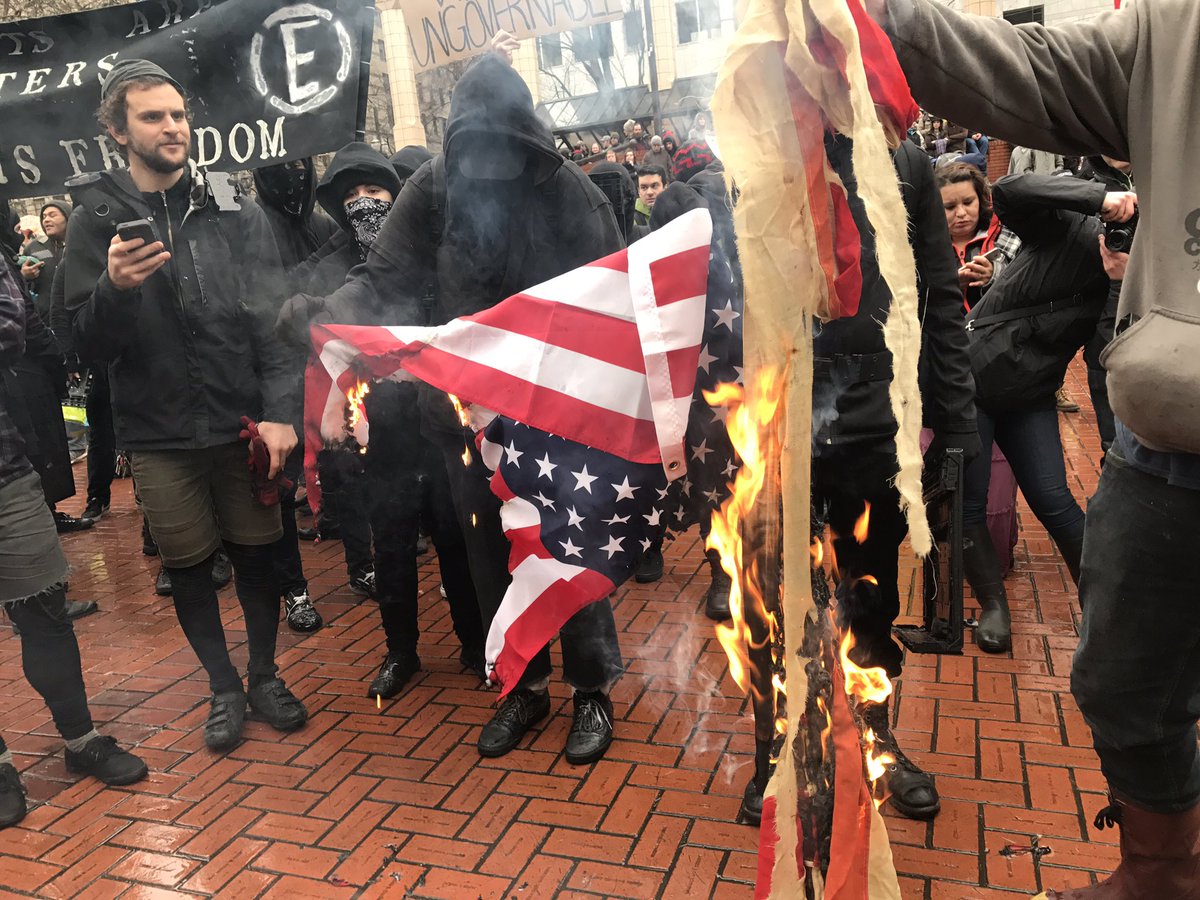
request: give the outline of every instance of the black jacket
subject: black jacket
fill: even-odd
[[[272,332],[283,280],[278,252],[266,217],[255,203],[218,192],[223,184],[218,173],[207,181],[196,172],[186,172],[177,185],[165,194],[142,195],[126,171],[102,173],[75,187],[77,204],[69,226],[65,306],[72,315],[76,352],[86,361],[109,362],[115,426],[123,447],[132,450],[196,449],[237,441],[241,417],[288,423],[298,418],[294,369]],[[157,235],[174,254],[169,263],[149,277],[139,290],[123,291],[114,287],[107,276],[107,250],[118,222],[150,216]]]
[[[312,310],[319,321],[359,324],[412,325],[439,324],[489,308],[508,296],[621,249],[625,245],[606,197],[575,164],[562,160],[547,126],[537,118],[527,85],[513,69],[491,54],[474,63],[455,88],[445,139],[445,154],[420,167],[403,187],[365,263],[354,270],[353,278]],[[476,182],[458,174],[455,153],[462,136],[471,133],[517,139],[528,152],[523,174],[510,182]],[[444,394],[423,391],[424,429],[461,444],[461,429]],[[426,290],[433,283],[435,296],[431,314],[427,314]],[[487,243],[471,243],[482,231]]]
[[[847,445],[869,445],[881,454],[894,454],[895,421],[890,406],[891,353],[886,349],[881,323],[885,321],[892,297],[879,271],[874,234],[868,222],[851,165],[851,141],[841,137],[826,142],[831,162],[847,189],[850,208],[861,239],[862,292],[857,315],[818,325],[814,343],[814,456]],[[924,425],[941,434],[975,434],[974,384],[968,359],[956,260],[946,223],[945,215],[926,155],[906,140],[893,154],[908,220],[908,234],[916,262],[922,341],[919,369]]]
[[[65,246],[64,242],[48,238],[44,241],[32,241],[25,250],[25,255],[34,257],[42,261],[43,265],[36,279],[27,285],[34,298],[37,311],[44,322],[49,322],[52,285],[56,269],[64,257]],[[42,206],[39,212],[39,216],[49,207],[55,207],[69,220],[71,213],[71,206],[64,202],[52,200]]]
[[[1095,331],[1109,293],[1110,282],[1103,267],[1098,242],[1103,227],[1098,217],[1107,190],[1103,183],[1085,181],[1069,176],[1011,175],[999,180],[993,188],[993,209],[1005,226],[1020,236],[1023,246],[968,315],[972,362],[977,384],[977,401],[984,407],[996,412],[1051,403],[1072,358]]]

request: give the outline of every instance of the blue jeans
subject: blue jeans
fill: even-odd
[[[999,445],[1012,468],[1019,487],[1030,507],[1056,544],[1073,576],[1077,577],[1083,541],[1085,515],[1068,487],[1058,424],[1058,414],[1051,398],[1046,404],[1020,411],[991,414],[981,407],[977,408],[977,420],[982,452],[968,465],[965,477],[964,523],[985,523],[993,441]]]
[[[981,138],[977,141],[972,138],[967,138],[965,142],[966,153],[981,153],[986,159],[988,152],[990,141],[987,136],[981,136]]]
[[[1197,614],[1197,586],[1200,582],[1200,491],[1170,485],[1166,480],[1140,471],[1110,450],[1090,507],[1080,590],[1082,621],[1072,672],[1072,692],[1092,733],[1102,770],[1110,785],[1150,811],[1169,813],[1189,809],[1200,799],[1200,754],[1197,749],[1196,725],[1200,712],[1200,618]]]

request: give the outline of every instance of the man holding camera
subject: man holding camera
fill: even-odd
[[[1066,151],[1084,150],[1132,162],[1139,174],[1140,219],[1117,311],[1117,336],[1104,354],[1110,403],[1117,420],[1115,441],[1089,509],[1080,585],[1083,620],[1072,675],[1072,690],[1090,728],[1113,801],[1098,820],[1121,825],[1121,864],[1102,884],[1065,892],[1047,892],[1051,898],[1125,900],[1140,898],[1200,899],[1200,758],[1196,730],[1200,704],[1200,620],[1195,597],[1200,583],[1200,322],[1200,189],[1180,163],[1179,149],[1200,137],[1200,5],[1188,0],[1153,0],[1062,27],[1025,26],[959,13],[929,0],[867,0],[868,11],[887,28],[918,102],[1023,145]],[[1135,211],[1124,205],[1104,218],[1127,222]]]
[[[204,175],[189,161],[190,115],[182,86],[162,69],[146,60],[122,59],[103,80],[98,119],[127,155],[129,168],[90,176],[72,186],[78,202],[69,229],[65,306],[74,313],[75,349],[86,359],[109,363],[116,430],[128,450],[143,511],[172,582],[174,607],[186,637],[208,673],[213,696],[204,740],[220,751],[238,744],[247,707],[280,731],[298,729],[308,717],[305,708],[277,675],[275,652],[280,606],[271,545],[282,535],[278,498],[266,480],[275,478],[296,443],[294,369],[271,334],[281,279],[279,255],[262,209],[221,190],[220,175]],[[214,555],[222,545],[233,561],[249,647],[249,695],[229,656],[211,573]],[[261,471],[252,476],[242,438],[256,429]]]

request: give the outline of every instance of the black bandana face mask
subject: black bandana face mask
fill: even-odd
[[[358,245],[361,258],[365,261],[369,250],[375,241],[392,206],[393,202],[370,197],[361,197],[346,205],[346,214]]]

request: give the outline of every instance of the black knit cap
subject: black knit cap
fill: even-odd
[[[101,88],[101,97],[102,101],[119,85],[134,79],[147,76],[155,76],[165,80],[176,88],[182,95],[186,96],[183,88],[177,81],[158,65],[146,59],[131,58],[118,60],[113,66],[103,80]]]

